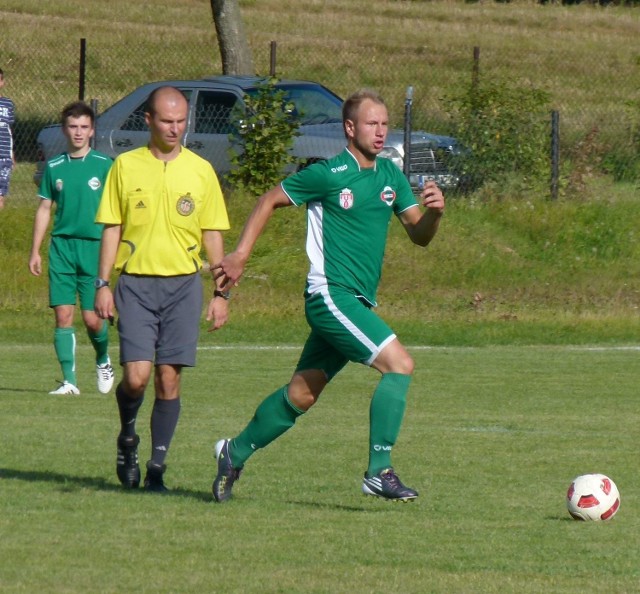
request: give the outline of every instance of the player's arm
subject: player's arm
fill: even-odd
[[[102,233],[98,271],[98,278],[109,280],[114,265],[121,236],[121,225],[113,225],[105,224]],[[109,287],[106,286],[96,290],[94,309],[99,318],[106,319],[114,318],[114,306],[113,295]]]
[[[44,239],[50,220],[51,215],[52,201],[48,199],[41,199],[35,216],[33,230],[32,244],[29,261],[29,270],[34,275],[39,276],[42,271],[42,263],[40,253],[40,249]]]
[[[221,294],[226,293],[220,289],[220,281],[213,278],[213,284],[211,298],[207,307],[206,321],[212,321],[209,331],[217,330],[225,324],[228,318],[228,296]],[[209,263],[220,262],[224,256],[224,245],[222,233],[216,230],[204,230],[202,234],[202,239]]]
[[[424,247],[429,244],[437,232],[439,225],[445,206],[445,202],[444,197],[441,191],[435,183],[431,181],[426,184],[421,194],[421,201],[426,210],[423,212],[417,207],[410,208],[402,212],[399,217],[410,239],[416,244]]]
[[[243,273],[244,269],[257,240],[263,231],[267,223],[275,210],[292,204],[289,198],[279,184],[261,196],[246,222],[235,250],[227,255],[211,268],[219,287],[224,290],[236,285]]]

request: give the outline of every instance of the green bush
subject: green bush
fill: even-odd
[[[512,173],[517,173],[534,181],[548,179],[550,172],[549,160],[550,110],[549,94],[541,90],[528,87],[514,87],[500,82],[490,81],[472,85],[461,93],[445,99],[456,126],[455,134],[460,141],[471,150],[473,158],[464,160],[460,166],[464,175],[476,184],[499,180]]]
[[[612,175],[615,181],[624,182],[638,182],[640,179],[640,100],[636,99],[626,102],[628,137],[623,142],[619,139],[613,143],[604,158],[602,163],[604,172]]]
[[[244,96],[245,109],[242,113],[238,113],[234,119],[241,122],[236,131],[230,135],[232,145],[230,150],[232,165],[236,167],[228,174],[227,179],[229,183],[255,194],[261,194],[279,181],[288,166],[297,164],[297,160],[290,152],[294,139],[298,134],[299,121],[292,116],[295,107],[293,103],[287,101],[284,91],[276,88],[277,79],[272,78],[259,87],[257,93]]]

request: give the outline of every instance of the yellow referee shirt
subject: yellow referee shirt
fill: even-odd
[[[109,173],[96,217],[97,223],[122,225],[122,234],[115,265],[116,270],[132,274],[164,276],[174,276],[193,273],[202,267],[200,255],[203,230],[229,230],[228,217],[218,179],[211,165],[193,152],[183,147],[178,157],[171,161],[164,162],[154,157],[146,146],[118,155]]]

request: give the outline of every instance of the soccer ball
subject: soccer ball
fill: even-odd
[[[573,480],[568,490],[566,500],[569,513],[575,520],[592,521],[603,521],[611,519],[619,509],[620,503],[620,497],[618,489],[613,480],[602,474],[587,474],[579,476]]]

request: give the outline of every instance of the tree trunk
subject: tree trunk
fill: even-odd
[[[221,57],[223,74],[236,75],[251,75],[255,74],[252,55],[244,30],[238,0],[210,0],[218,41]]]

